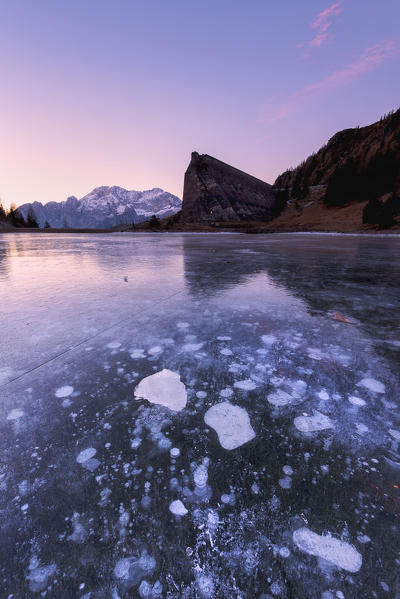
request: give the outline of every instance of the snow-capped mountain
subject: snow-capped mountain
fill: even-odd
[[[27,203],[20,206],[19,210],[26,220],[30,208],[32,208],[40,227],[44,227],[46,221],[54,228],[70,227],[75,228],[107,228],[122,224],[129,224],[141,222],[149,219],[153,214],[160,218],[170,216],[181,210],[181,199],[159,188],[143,191],[127,190],[117,186],[103,186],[95,189],[90,193],[79,199],[74,196],[69,197],[65,202],[50,202],[44,205],[39,202]]]

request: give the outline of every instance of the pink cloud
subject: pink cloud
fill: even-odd
[[[312,23],[310,27],[317,29],[330,27],[331,21],[329,21],[329,17],[333,16],[337,16],[342,12],[341,1],[333,4],[321,12],[317,16]]]
[[[277,105],[276,102],[264,107],[262,121],[268,124],[276,122],[282,119],[287,118],[326,93],[355,80],[365,73],[374,69],[384,61],[400,52],[400,45],[399,40],[387,40],[373,46],[366,48],[356,60],[350,63],[343,68],[316,82],[308,85],[296,91],[288,98]]]
[[[311,24],[311,28],[316,30],[315,35],[311,41],[306,44],[303,43],[297,47],[307,46],[309,51],[313,47],[319,47],[329,38],[329,30],[333,22],[333,18],[339,15],[342,11],[342,0],[334,3],[317,15]],[[309,52],[305,54],[307,56]]]

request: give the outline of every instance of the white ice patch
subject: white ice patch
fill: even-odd
[[[267,345],[273,345],[277,340],[277,339],[274,335],[270,334],[271,335],[262,335],[262,337],[261,338],[263,343]]]
[[[169,510],[175,515],[179,516],[183,516],[187,514],[188,512],[181,500],[174,500],[169,506]]]
[[[112,349],[116,349],[120,347],[121,347],[121,343],[116,341],[114,341],[107,344],[107,348]]]
[[[233,391],[230,387],[226,387],[220,391],[220,396],[226,398],[230,397],[233,395]]]
[[[61,387],[56,390],[55,394],[57,398],[64,398],[70,396],[73,392],[74,388],[72,386],[68,385]]]
[[[182,329],[186,329],[190,327],[190,324],[187,322],[178,322],[177,324],[177,328]]]
[[[334,424],[329,417],[315,410],[313,416],[299,416],[294,419],[294,423],[297,429],[302,432],[305,433],[315,432],[331,428],[334,428]]]
[[[150,403],[162,405],[174,411],[180,411],[186,406],[187,400],[187,395],[185,386],[180,379],[180,375],[167,369],[162,370],[143,379],[135,388],[135,399],[147,399]]]
[[[400,441],[400,431],[393,429],[389,429],[389,433],[392,437],[398,441]]]
[[[228,402],[222,402],[211,407],[206,413],[204,417],[205,423],[216,431],[221,445],[224,449],[233,450],[250,441],[256,436],[251,424],[247,411],[243,408],[233,405]]]
[[[364,406],[366,405],[366,401],[356,396],[349,396],[348,399],[349,402],[354,405],[359,406]]]
[[[226,348],[224,348],[220,350],[220,352],[222,355],[229,356],[233,355],[233,353],[230,349]]]
[[[10,411],[7,416],[7,420],[8,420],[12,421],[17,420],[24,416],[24,411],[20,409],[14,409]]]
[[[358,433],[362,435],[369,431],[369,429],[365,424],[361,423],[356,423],[356,428]]]
[[[144,350],[145,349],[133,349],[130,354],[130,357],[133,359],[138,359],[143,358],[145,357]]]
[[[277,391],[270,394],[267,397],[268,402],[276,407],[278,407],[285,406],[289,404],[293,401],[293,397],[291,395],[284,391],[280,389],[277,390]]]
[[[244,380],[235,382],[233,386],[242,390],[250,391],[256,389],[257,386],[255,382],[250,379],[246,379]]]
[[[148,354],[151,355],[155,355],[162,352],[163,350],[164,349],[160,346],[154,346],[148,350]]]
[[[355,573],[360,570],[362,563],[362,557],[355,547],[348,543],[331,536],[330,534],[324,535],[319,535],[304,527],[297,530],[293,533],[293,541],[300,550],[308,554],[324,559],[349,572]]]
[[[330,399],[330,397],[328,393],[323,388],[318,394],[318,396],[321,400],[326,401]]]
[[[218,336],[217,339],[219,341],[230,341],[231,339],[231,337],[229,336]]]
[[[188,343],[183,345],[182,350],[186,352],[192,352],[200,350],[203,347],[204,343]]]
[[[89,447],[89,448],[82,450],[78,455],[76,459],[77,463],[82,464],[83,464],[92,458],[93,458],[96,453],[96,449],[92,447]]]
[[[372,378],[363,378],[358,384],[357,382],[357,386],[362,386],[373,392],[382,394],[385,393],[385,386],[383,383]]]

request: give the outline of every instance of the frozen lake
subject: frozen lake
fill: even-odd
[[[0,597],[99,598],[265,599],[270,598],[313,599],[400,597],[399,579],[400,447],[400,239],[394,237],[311,235],[160,234],[58,235],[35,234],[0,235],[0,445]]]

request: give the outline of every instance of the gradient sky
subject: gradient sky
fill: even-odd
[[[161,187],[182,197],[183,177],[192,150],[209,153],[270,183],[289,166],[295,166],[341,128],[368,124],[400,105],[400,0],[340,0],[336,1],[298,0],[161,0],[0,0],[0,36],[2,49],[0,57],[0,195],[6,205],[31,201],[61,201],[71,194],[80,197],[99,185],[119,185],[133,190]]]

